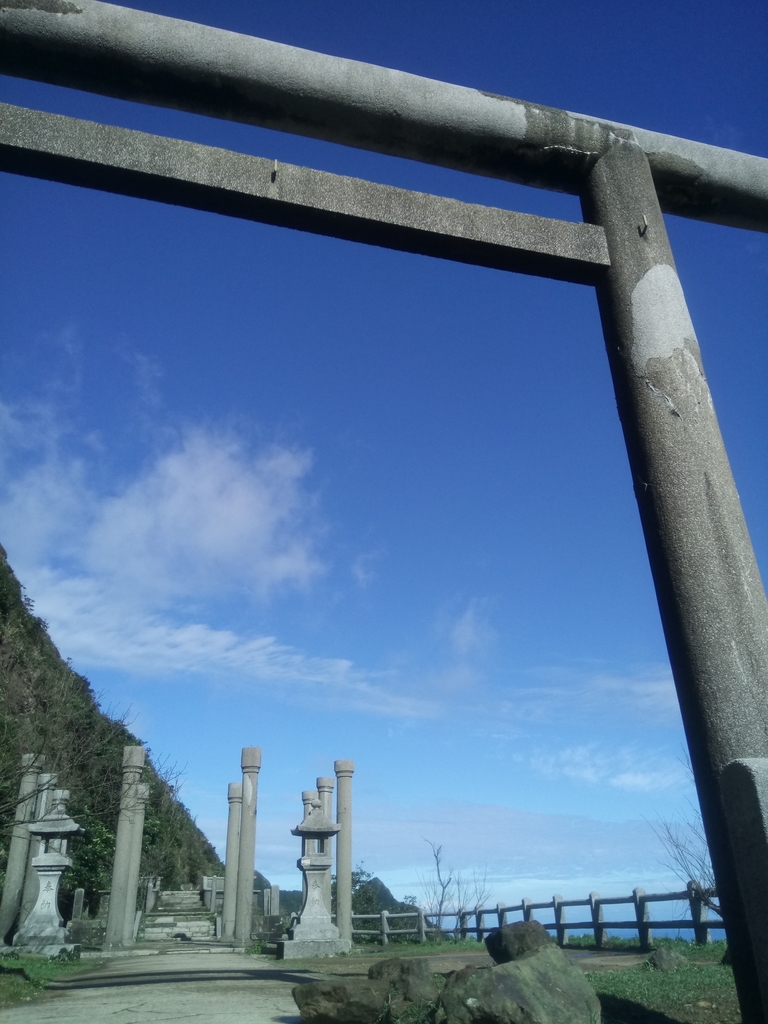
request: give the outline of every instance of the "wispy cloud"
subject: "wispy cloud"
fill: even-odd
[[[634,747],[623,747],[604,754],[596,744],[568,747],[555,753],[536,753],[530,759],[531,766],[541,774],[551,778],[561,777],[594,786],[607,785],[617,789],[633,792],[656,792],[686,786],[689,780],[684,765],[658,752],[654,754],[646,748]]]
[[[607,713],[616,718],[634,715],[647,726],[679,728],[680,712],[671,672],[668,666],[639,667],[636,671],[624,674],[589,671],[576,665],[553,672],[538,672],[539,680],[536,684],[521,680],[514,688],[513,697],[500,700],[496,718],[497,728],[502,729],[505,721],[518,728],[525,723],[549,723],[557,721],[575,721],[588,722]]]
[[[1,407],[0,427],[11,447],[24,446],[33,457],[21,473],[6,473],[0,506],[0,529],[13,561],[63,652],[83,669],[106,668],[157,678],[194,674],[247,686],[269,684],[275,697],[312,704],[332,690],[350,709],[409,718],[435,716],[437,704],[383,685],[383,677],[360,671],[346,658],[314,657],[271,636],[247,635],[213,627],[204,620],[212,600],[235,592],[262,601],[284,588],[307,589],[326,569],[318,551],[322,530],[316,499],[306,486],[312,458],[306,450],[270,445],[254,453],[230,433],[190,429],[115,492],[103,495],[92,486],[85,461],[68,454],[59,434],[40,421],[31,433],[11,410]]]
[[[275,446],[252,457],[237,440],[197,430],[188,433],[177,448],[160,456],[148,470],[117,495],[102,500],[94,510],[92,526],[83,556],[87,569],[102,577],[126,582],[156,600],[177,600],[193,593],[216,594],[242,585],[262,598],[281,585],[306,587],[324,568],[314,549],[317,527],[311,518],[313,500],[303,484],[312,462],[309,452]]]
[[[453,649],[456,655],[461,658],[465,658],[484,654],[496,636],[486,617],[484,610],[479,601],[473,600],[453,623],[450,629],[450,637]]]
[[[377,551],[360,553],[353,561],[351,567],[351,572],[354,579],[361,589],[367,588],[376,578],[375,564],[380,557],[381,553]]]
[[[435,702],[398,693],[381,684],[382,680],[359,671],[348,659],[314,657],[281,642],[274,636],[245,636],[198,622],[175,624],[162,614],[150,613],[120,602],[90,577],[60,578],[46,570],[31,573],[31,590],[36,596],[36,611],[48,621],[54,638],[66,638],[65,653],[81,666],[116,669],[155,680],[189,674],[246,686],[269,684],[271,696],[291,703],[318,704],[326,701],[329,689],[351,710],[410,718],[434,717],[439,711]]]
[[[15,558],[26,564],[51,564],[100,582],[101,590],[132,595],[136,604],[158,606],[194,595],[209,596],[242,588],[262,599],[281,586],[305,588],[325,570],[316,548],[321,529],[315,510],[315,499],[305,484],[312,463],[309,451],[274,445],[253,453],[234,435],[199,429],[189,430],[114,493],[102,494],[93,487],[84,460],[62,450],[61,438],[36,416],[21,422],[4,408],[0,429],[12,446],[25,448],[28,459],[23,471],[7,474],[0,507],[3,535]]]

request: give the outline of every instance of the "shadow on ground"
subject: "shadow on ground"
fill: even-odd
[[[71,979],[64,979],[51,986],[58,990],[74,990],[106,988],[133,987],[147,985],[177,984],[186,982],[199,983],[209,981],[213,982],[232,981],[275,981],[300,984],[316,980],[314,976],[307,973],[297,972],[241,969],[224,971],[186,970],[139,973],[133,975],[98,973],[76,976]]]
[[[603,1024],[680,1024],[679,1018],[671,1017],[664,1013],[649,1009],[639,1003],[612,995],[600,995]]]

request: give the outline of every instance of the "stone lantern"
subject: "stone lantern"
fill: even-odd
[[[331,871],[332,859],[329,840],[338,833],[340,826],[329,819],[323,812],[320,798],[315,794],[305,807],[305,818],[297,828],[291,830],[291,834],[301,838],[304,852],[297,863],[304,876],[304,902],[297,922],[289,933],[290,939],[278,942],[278,958],[287,959],[349,952],[352,940],[340,938],[338,929],[332,921],[324,896],[324,890]]]
[[[30,862],[38,877],[39,889],[36,903],[13,940],[13,945],[27,951],[57,956],[62,950],[73,951],[75,947],[59,913],[58,902],[58,891],[62,874],[73,863],[69,853],[69,842],[74,835],[82,835],[84,831],[65,811],[70,794],[65,790],[54,790],[50,808],[44,817],[29,825],[29,834],[40,839],[40,852]]]

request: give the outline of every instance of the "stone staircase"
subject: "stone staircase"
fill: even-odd
[[[214,939],[215,932],[213,915],[205,908],[200,890],[188,891],[161,891],[158,895],[156,906],[152,911],[143,915],[138,937],[139,941],[153,942],[158,941],[192,941],[205,942]]]

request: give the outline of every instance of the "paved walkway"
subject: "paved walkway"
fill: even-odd
[[[374,958],[370,955],[307,961],[277,962],[271,957],[247,956],[241,953],[173,950],[160,954],[116,957],[60,982],[42,998],[0,1011],[0,1024],[162,1024],[181,1021],[232,1024],[300,1024],[292,993],[293,986],[328,975],[364,975]],[[583,970],[619,969],[633,965],[644,957],[599,953],[577,953],[574,958]],[[443,973],[460,968],[464,962],[492,963],[483,950],[476,952],[453,952],[428,957],[434,972]]]
[[[5,1024],[161,1024],[182,1021],[201,1021],[224,1024],[298,1024],[299,1019],[291,991],[294,985],[314,978],[307,970],[276,968],[274,961],[240,954],[180,953],[130,958],[114,958],[90,971],[83,972],[61,982],[42,998],[0,1011],[0,1023]]]

